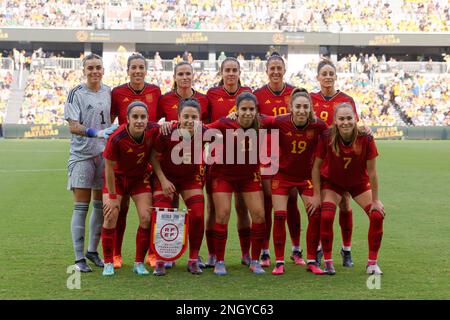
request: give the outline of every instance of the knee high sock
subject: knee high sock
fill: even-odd
[[[266,230],[266,226],[264,222],[259,224],[253,222],[251,226],[251,256],[252,260],[259,260],[259,258],[264,240]]]
[[[89,203],[74,202],[74,205],[71,223],[71,231],[73,244],[75,255],[75,260],[77,261],[85,258],[84,250],[85,228],[86,218],[88,211]]]
[[[150,243],[150,228],[146,229],[142,228],[139,225],[136,235],[136,247],[135,262],[144,262],[144,259],[149,247]]]
[[[215,223],[214,228],[214,236],[215,244],[214,244],[217,261],[224,261],[226,243],[227,239],[228,228],[228,224],[223,224]]]
[[[109,229],[102,227],[101,237],[102,241],[103,254],[105,263],[113,263],[114,243],[114,241],[116,230],[117,229],[113,228]]]
[[[114,249],[114,255],[121,255],[121,252],[124,235],[126,227],[126,223],[127,215],[129,207],[129,203],[128,201],[126,205],[121,206],[118,217],[116,225],[116,231]]]
[[[93,200],[93,208],[90,219],[89,230],[89,241],[88,252],[97,252],[98,245],[100,241],[101,235],[101,230],[103,223],[103,202],[100,200]]]
[[[189,216],[190,214],[189,231],[189,259],[197,259],[200,249],[203,237],[204,231],[204,195],[195,195],[185,200],[185,203],[188,209],[190,209]]]
[[[339,222],[341,229],[342,238],[343,246],[346,247],[351,247],[352,232],[353,224],[352,213],[352,209],[351,209],[347,211],[341,210],[339,212]]]
[[[333,224],[335,216],[336,206],[334,203],[328,202],[323,202],[321,208],[321,215],[320,234],[321,242],[323,250],[324,258],[326,260],[332,260],[333,231]]]
[[[308,225],[306,237],[307,239],[307,260],[315,260],[317,252],[317,248],[319,244],[320,240],[320,232],[321,216],[320,212],[317,213],[312,215],[308,217]]]
[[[276,261],[279,262],[284,261],[284,255],[286,239],[286,228],[285,223],[286,225],[287,211],[274,211],[273,237],[275,252]]]
[[[266,196],[265,194],[264,199],[265,220],[266,226],[266,232],[263,244],[263,249],[269,249],[270,240],[272,224],[272,201],[271,196]]]
[[[287,222],[289,230],[292,243],[293,246],[300,247],[301,222],[300,212],[295,197],[295,201],[293,198],[289,197],[288,201],[287,212]]]
[[[375,211],[369,212],[371,206],[366,206],[365,210],[369,217],[370,223],[368,235],[369,254],[368,259],[375,261],[377,260],[378,252],[380,247],[383,234],[383,223],[384,217],[379,211]]]

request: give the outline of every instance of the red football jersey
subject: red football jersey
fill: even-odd
[[[203,153],[204,141],[195,145],[196,141],[192,137],[190,145],[190,153],[183,153],[182,139],[180,133],[180,139],[176,141],[171,140],[172,135],[167,135],[159,134],[156,140],[154,147],[157,152],[161,154],[160,160],[161,168],[168,179],[173,182],[176,181],[180,181],[193,180],[198,175],[203,164]],[[173,152],[183,163],[175,164],[172,158],[172,154]],[[174,123],[172,129],[173,130],[178,130],[178,124]],[[206,130],[204,127],[202,133]]]
[[[243,92],[252,92],[251,88],[247,87],[240,87],[234,95],[230,95],[223,87],[219,86],[208,89],[207,95],[209,102],[209,111],[210,121],[212,122],[216,121],[222,117],[225,117],[229,114],[237,111],[236,106],[236,100],[237,96]]]
[[[170,91],[164,95],[159,99],[158,106],[157,118],[158,120],[164,117],[166,121],[178,120],[178,104],[182,98],[174,91]],[[193,95],[190,97],[197,99],[201,107],[201,121],[207,121],[209,117],[208,112],[209,106],[208,99],[205,95],[193,90]]]
[[[257,98],[259,107],[259,113],[269,116],[276,116],[285,114],[289,112],[289,101],[290,95],[294,88],[294,87],[288,84],[287,83],[279,95],[277,95],[270,89],[269,85],[265,85],[254,92],[254,94]]]
[[[259,173],[259,165],[260,167],[258,148],[258,138],[255,142],[249,136],[238,142],[237,135],[233,134],[237,129],[241,129],[241,128],[237,121],[223,117],[218,120],[210,124],[206,125],[206,128],[219,130],[223,136],[223,142],[215,151],[216,157],[223,160],[223,164],[214,163],[211,167],[212,176],[218,176],[223,177],[229,180],[236,180],[252,178],[256,178],[254,173]],[[227,135],[233,135],[233,146],[229,146],[227,143]],[[238,163],[238,154],[240,154],[243,153],[244,163]],[[227,161],[227,157],[231,157],[231,151],[233,155],[233,159],[228,159],[231,161]],[[256,157],[251,158],[249,154],[256,155]],[[232,163],[226,163],[232,161]]]
[[[276,117],[271,117],[272,121],[264,127],[275,129],[279,129],[279,145],[280,149],[279,162],[279,173],[286,177],[287,180],[293,180],[297,181],[310,180],[315,150],[317,146],[320,135],[327,129],[326,123],[319,119],[313,122],[309,122],[304,128],[297,128],[293,122],[291,113]]]
[[[152,147],[159,132],[159,125],[154,122],[149,122],[146,127],[142,141],[140,142],[134,140],[129,133],[126,124],[121,125],[108,140],[103,154],[104,158],[117,162],[114,168],[114,172],[129,177],[134,177],[143,176],[147,171]]]
[[[328,100],[325,98],[321,92],[314,93],[310,93],[313,105],[314,111],[317,117],[321,119],[326,122],[329,127],[333,124],[334,110],[335,106],[345,102],[351,104],[355,113],[357,122],[359,120],[357,112],[355,103],[352,97],[338,90],[335,95]]]
[[[145,83],[144,89],[138,94],[130,87],[129,83],[127,83],[116,87],[112,90],[111,99],[111,117],[118,117],[119,123],[120,125],[128,122],[127,119],[127,108],[130,103],[137,100],[144,102],[148,108],[148,119],[155,122],[158,120],[156,116],[157,112],[158,101],[161,95],[160,88],[156,85]]]
[[[333,152],[331,144],[331,137],[330,130],[326,130],[321,137],[318,144],[315,155],[319,158],[326,160],[329,166],[322,168],[321,174],[327,179],[334,184],[341,187],[349,187],[364,183],[368,183],[369,179],[367,169],[367,161],[375,158],[378,154],[373,136],[369,135],[362,135],[358,136],[354,144],[349,146],[344,145],[340,140],[339,145],[339,157]]]

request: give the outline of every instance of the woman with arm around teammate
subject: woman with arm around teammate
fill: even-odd
[[[173,141],[170,135],[160,134],[157,139],[151,157],[151,161],[155,175],[152,176],[154,207],[171,208],[174,196],[180,194],[184,201],[189,212],[189,257],[187,269],[191,274],[201,274],[199,252],[204,232],[204,204],[203,187],[204,181],[203,174],[204,170],[203,163],[203,144],[199,144],[195,140],[196,130],[203,130],[200,125],[201,109],[199,101],[189,98],[180,101],[178,107],[178,123],[172,124],[172,129],[178,133],[177,137],[183,139],[183,149],[179,150],[180,144],[179,138]],[[158,276],[165,275],[165,263],[157,260],[154,274]],[[177,154],[182,159],[182,163],[174,163],[173,154]],[[187,149],[186,143],[190,143]]]
[[[102,153],[105,146],[105,141],[117,126],[111,126],[110,110],[111,100],[111,93],[110,88],[102,84],[102,79],[104,72],[102,58],[95,54],[89,54],[83,60],[83,73],[86,78],[86,83],[81,84],[71,90],[67,99],[64,110],[65,118],[69,124],[69,129],[72,134],[70,145],[70,155],[68,163],[68,190],[73,190],[74,204],[71,225],[71,230],[75,256],[75,266],[82,272],[91,272],[92,270],[86,262],[86,257],[99,267],[103,267],[103,262],[99,257],[97,251],[103,220],[102,200],[101,191],[103,184],[103,174],[104,164]],[[89,246],[85,255],[84,250],[85,222],[91,198],[93,203],[93,209],[90,220]]]
[[[150,178],[147,169],[153,145],[160,128],[156,123],[148,121],[148,113],[146,104],[140,101],[135,101],[128,105],[128,123],[121,125],[108,141],[104,152],[105,162],[105,177],[106,183],[103,190],[104,212],[104,220],[102,232],[102,243],[104,254],[105,264],[103,275],[108,276],[114,275],[113,259],[115,230],[120,209],[121,197],[128,196],[132,198],[136,206],[139,219],[139,225],[136,235],[136,252],[133,272],[139,275],[149,275],[144,265],[144,259],[150,243],[150,224],[152,200]]]
[[[345,192],[349,193],[355,201],[368,215],[370,222],[368,237],[369,254],[366,273],[381,275],[382,272],[377,263],[378,252],[380,247],[383,233],[384,207],[379,199],[378,190],[378,181],[376,169],[376,158],[378,154],[373,136],[361,131],[356,124],[356,117],[353,107],[347,103],[343,103],[335,107],[334,116],[334,122],[330,129],[324,132],[319,142],[316,152],[316,156],[312,172],[313,186],[314,184],[313,208],[318,208],[321,202],[321,222],[320,231],[325,263],[325,272],[330,275],[334,275],[335,271],[332,256],[333,232],[333,225],[336,207],[342,199]],[[322,162],[327,160],[328,166],[321,171]]]

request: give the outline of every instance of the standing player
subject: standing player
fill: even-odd
[[[251,231],[251,257],[250,270],[257,275],[264,273],[259,261],[259,257],[264,238],[265,230],[263,197],[261,183],[259,161],[250,164],[250,156],[255,154],[259,144],[257,136],[259,127],[259,122],[257,116],[257,100],[255,96],[247,91],[239,95],[236,102],[238,119],[234,120],[227,118],[221,118],[205,127],[219,129],[224,137],[222,155],[225,159],[225,149],[227,158],[232,151],[234,157],[234,163],[214,163],[211,167],[211,189],[215,210],[215,222],[214,226],[215,252],[217,259],[214,270],[214,275],[227,275],[224,261],[225,251],[231,207],[232,192],[240,193],[246,206],[249,210],[252,218]],[[239,151],[243,154],[245,161],[241,165],[237,160]],[[233,144],[229,145],[227,134],[233,133]],[[245,134],[239,137],[243,130],[247,130]],[[254,131],[256,142],[251,136]],[[256,160],[259,160],[257,152]],[[250,136],[246,136],[248,131]]]
[[[266,70],[269,79],[269,83],[258,89],[254,93],[258,100],[259,110],[260,113],[268,116],[276,116],[288,113],[290,96],[294,87],[284,82],[284,76],[286,72],[285,62],[278,53],[274,53],[267,59]],[[297,204],[297,192],[292,188],[288,203],[287,216],[287,220],[292,242],[292,250],[291,259],[298,265],[305,265],[302,255],[302,251],[300,247],[300,232],[301,228],[300,217],[300,213]],[[264,267],[270,267],[270,259],[269,246],[272,223],[272,202],[271,185],[272,175],[262,175],[262,183],[264,195],[265,219],[267,228],[263,248],[261,259],[261,265]],[[267,142],[264,146],[270,146],[270,136],[269,134]],[[270,155],[270,150],[268,150],[268,155]]]
[[[149,175],[147,169],[153,144],[159,131],[159,127],[156,123],[148,121],[147,105],[139,100],[129,104],[128,109],[127,124],[121,125],[108,141],[104,152],[105,162],[105,172],[106,184],[103,190],[103,200],[105,204],[104,222],[102,232],[102,243],[105,261],[103,276],[109,276],[114,275],[114,266],[113,261],[115,229],[120,209],[121,198],[126,195],[132,198],[135,203],[139,219],[139,227],[136,234],[136,253],[133,271],[139,275],[149,275],[144,265],[144,259],[150,243],[150,223],[152,199]]]
[[[313,209],[318,208],[321,202],[321,223],[320,230],[325,262],[325,272],[330,275],[334,275],[335,271],[332,256],[333,232],[333,225],[336,207],[344,197],[344,193],[348,192],[367,214],[370,221],[368,236],[369,251],[366,272],[370,274],[383,274],[376,261],[381,243],[383,231],[384,207],[378,197],[378,182],[375,159],[378,154],[373,136],[359,130],[356,125],[357,121],[353,106],[347,103],[343,103],[335,107],[333,126],[322,135],[316,153],[312,174],[314,189]],[[321,169],[322,162],[327,160],[328,166]]]
[[[173,78],[174,78],[173,90],[165,94],[159,99],[158,106],[157,119],[160,119],[164,117],[166,122],[179,119],[179,104],[181,100],[189,98],[196,99],[199,103],[202,111],[201,114],[201,120],[206,122],[209,118],[208,113],[208,98],[202,94],[193,89],[192,84],[194,75],[192,65],[187,62],[183,61],[175,65]]]
[[[70,155],[68,163],[68,190],[73,190],[74,200],[74,206],[71,224],[71,230],[77,268],[82,272],[91,272],[92,270],[86,262],[86,257],[99,267],[103,267],[103,262],[99,257],[97,251],[103,220],[102,200],[101,191],[103,184],[103,172],[104,164],[102,156],[102,152],[105,146],[105,141],[96,139],[107,139],[117,126],[111,126],[110,110],[111,100],[110,88],[102,84],[102,79],[104,72],[102,58],[94,54],[89,54],[83,60],[83,73],[86,78],[86,83],[81,84],[71,90],[67,99],[64,110],[65,118],[68,122],[72,135],[70,149]],[[85,225],[89,205],[92,198],[93,208],[90,220],[89,237],[89,247],[85,256],[84,249]]]
[[[311,95],[313,106],[316,116],[326,122],[329,127],[333,124],[333,120],[334,110],[337,105],[341,103],[349,103],[352,107],[356,116],[356,121],[358,121],[356,106],[353,98],[335,88],[335,83],[337,79],[336,68],[332,62],[328,60],[323,60],[318,64],[317,73],[317,79],[320,85],[320,91],[316,93],[311,93]],[[343,267],[352,267],[353,263],[351,255],[352,222],[352,210],[350,206],[350,195],[345,193],[339,205],[339,221],[341,229],[343,244],[341,251],[341,255],[343,259]],[[322,251],[319,249],[317,258],[319,265],[321,260]],[[326,168],[326,163],[323,164]]]
[[[280,143],[280,161],[279,170],[272,179],[272,199],[274,210],[274,229],[273,235],[276,259],[276,265],[271,274],[280,275],[285,273],[284,258],[286,235],[285,224],[287,216],[289,194],[294,191],[299,193],[308,212],[307,247],[308,271],[318,274],[324,274],[315,263],[316,251],[320,238],[320,211],[311,209],[311,198],[313,194],[313,187],[311,181],[311,173],[315,149],[320,135],[327,129],[327,125],[321,120],[316,118],[311,107],[312,103],[308,92],[301,88],[295,88],[292,93],[289,105],[291,113],[273,118],[272,122],[264,126],[273,129],[279,129]]]
[[[225,117],[231,113],[236,111],[236,99],[242,92],[252,92],[251,88],[241,86],[240,77],[240,65],[238,60],[233,57],[228,57],[222,61],[220,69],[221,79],[218,86],[209,89],[207,95],[209,102],[209,114],[211,122],[216,121],[222,117]],[[242,198],[239,194],[235,194],[235,206],[237,214],[237,225],[240,242],[242,256],[241,260],[242,264],[250,265],[250,221],[246,207]],[[211,178],[208,166],[206,166],[206,189],[208,197],[208,212],[206,220],[206,237],[209,254],[206,267],[214,267],[216,259],[213,235],[213,230],[215,222],[215,215],[214,204],[211,197]]]
[[[204,217],[203,174],[204,168],[202,162],[202,153],[203,149],[202,145],[196,146],[194,136],[196,128],[195,124],[200,122],[201,108],[199,102],[194,99],[189,98],[180,101],[178,107],[178,123],[172,125],[172,130],[177,130],[179,137],[186,137],[186,141],[189,141],[190,150],[185,153],[183,149],[181,151],[176,149],[180,144],[180,140],[172,141],[171,135],[166,135],[160,134],[157,139],[154,149],[151,156],[151,160],[155,175],[152,175],[154,207],[171,208],[174,196],[180,194],[189,210],[189,257],[187,269],[191,274],[201,274],[199,256],[199,252],[204,232]],[[157,261],[154,274],[160,276],[165,274],[165,263],[162,261]],[[180,164],[175,164],[172,158],[172,154],[178,154],[184,161]]]
[[[111,116],[113,122],[117,116],[120,125],[127,123],[127,108],[130,103],[137,100],[145,103],[147,107],[149,121],[157,121],[157,108],[158,100],[161,95],[161,92],[158,86],[144,82],[147,74],[147,63],[145,59],[141,54],[135,53],[128,58],[127,65],[127,73],[131,81],[116,87],[112,90]],[[122,259],[121,252],[123,239],[126,226],[126,220],[129,204],[129,195],[123,195],[121,202],[119,216],[117,221],[115,242],[114,249],[114,264],[115,268],[121,268],[122,264]],[[150,167],[147,171],[151,172]]]

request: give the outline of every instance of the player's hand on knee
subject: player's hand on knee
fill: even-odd
[[[379,211],[384,217],[385,215],[384,206],[380,200],[375,200],[374,202],[373,200],[370,210],[370,212],[375,211]]]
[[[321,199],[320,195],[315,195],[311,197],[309,202],[306,205],[307,212],[309,216],[316,214],[320,212],[321,200]]]
[[[105,219],[110,219],[115,213],[115,211],[119,212],[120,208],[120,204],[118,200],[116,199],[109,199],[105,201],[103,207],[103,214]]]
[[[161,185],[164,193],[164,195],[168,196],[174,193],[175,193],[176,189],[174,185],[168,180],[167,179],[163,181],[161,181]]]

